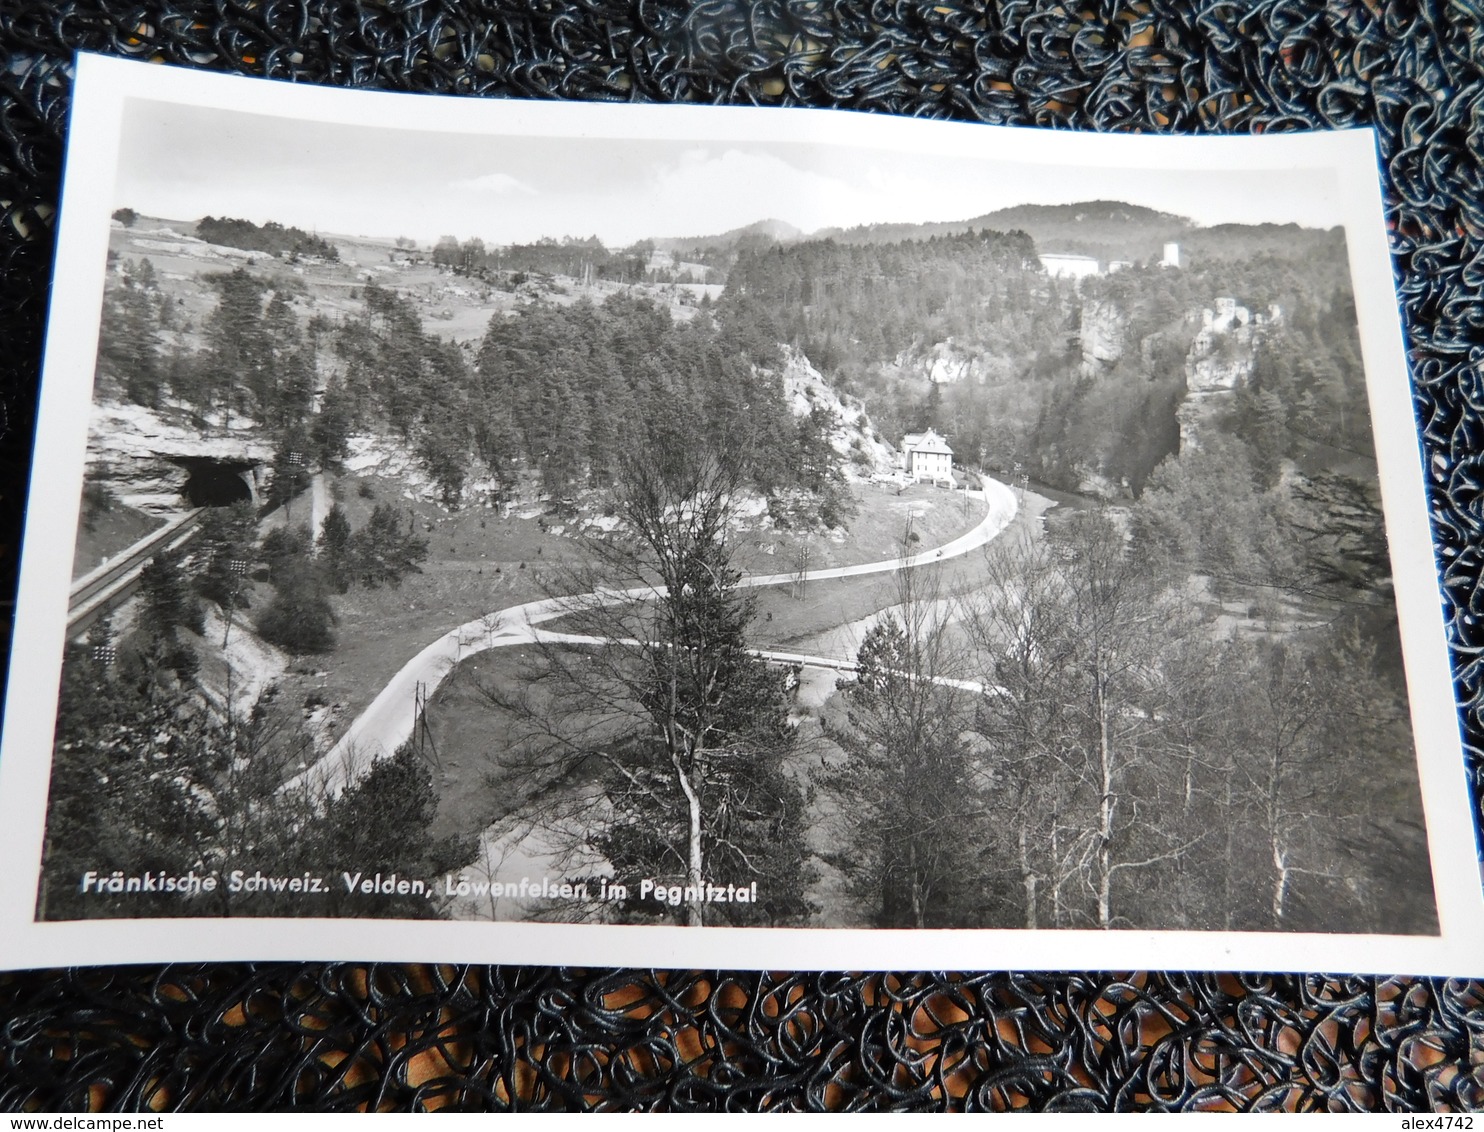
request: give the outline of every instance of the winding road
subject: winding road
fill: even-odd
[[[363,775],[373,762],[393,752],[413,734],[419,689],[428,697],[462,659],[489,649],[547,641],[598,644],[599,639],[545,631],[538,626],[573,612],[575,602],[589,601],[614,604],[628,600],[664,596],[662,587],[641,587],[537,600],[499,610],[442,633],[401,668],[326,755],[284,785],[287,790],[303,785],[336,794]],[[910,556],[809,572],[810,581],[859,577],[936,563],[963,556],[987,544],[1007,527],[1018,511],[1017,495],[1009,486],[985,477],[983,490],[968,494],[985,502],[985,516],[974,528],[947,543]],[[759,650],[757,655],[780,662],[840,669],[854,668],[850,660]],[[795,582],[795,572],[744,576],[739,586],[762,587]]]

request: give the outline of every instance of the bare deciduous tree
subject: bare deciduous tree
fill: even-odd
[[[1176,862],[1191,853],[1202,836],[1169,819],[1182,774],[1169,742],[1167,717],[1179,694],[1164,658],[1186,630],[1176,607],[1159,593],[1133,559],[1117,523],[1101,512],[1071,515],[1057,540],[994,549],[990,558],[991,581],[970,620],[977,647],[987,663],[985,683],[993,687],[980,708],[980,727],[991,749],[1002,808],[1014,814],[1018,831],[1015,849],[1026,899],[1025,924],[1045,926],[1041,896],[1048,898],[1051,926],[1091,925],[1108,928],[1130,923],[1114,906],[1127,875]]]
[[[491,698],[518,722],[528,774],[547,783],[597,780],[595,792],[581,792],[582,834],[590,863],[595,849],[621,876],[670,878],[693,890],[759,881],[759,909],[686,900],[685,923],[700,926],[711,908],[733,922],[788,921],[802,914],[802,795],[781,764],[792,743],[782,675],[748,652],[746,632],[755,610],[732,563],[731,531],[739,476],[725,461],[675,446],[627,461],[615,490],[614,509],[621,526],[611,538],[592,541],[589,562],[556,578],[555,591],[585,595],[564,601],[564,615],[537,641],[537,660],[516,697],[492,691]],[[544,808],[549,829],[568,829],[573,788],[532,791],[532,808]]]

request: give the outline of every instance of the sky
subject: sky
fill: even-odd
[[[133,99],[126,105],[114,202],[149,216],[191,221],[207,214],[281,223],[340,235],[407,236],[426,244],[445,234],[500,244],[597,235],[607,246],[623,246],[644,238],[712,235],[764,219],[781,219],[805,231],[865,224],[964,220],[1017,204],[1119,200],[1185,216],[1201,224],[1277,222],[1329,228],[1340,214],[1333,177],[1302,170],[1237,172],[1067,169],[960,158],[951,159],[831,145],[680,142],[602,138],[560,139],[484,136],[331,124]]]

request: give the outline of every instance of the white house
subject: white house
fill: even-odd
[[[904,437],[902,447],[904,467],[908,475],[915,481],[952,482],[953,451],[942,436],[930,429],[923,434],[909,434]]]
[[[1055,277],[1080,279],[1099,274],[1101,266],[1096,258],[1082,255],[1053,253],[1038,256],[1043,267],[1048,274]]]

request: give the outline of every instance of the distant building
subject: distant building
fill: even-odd
[[[1160,266],[1176,268],[1180,267],[1180,251],[1178,243],[1174,242],[1164,243],[1163,256]]]
[[[1196,338],[1197,349],[1208,349],[1213,339],[1213,334],[1224,334],[1249,326],[1254,321],[1248,308],[1238,304],[1234,297],[1219,297],[1215,300],[1216,306],[1214,311],[1208,308],[1202,311],[1202,329]],[[1266,320],[1260,314],[1256,321],[1260,324]]]
[[[1108,272],[1111,273],[1132,268],[1132,261],[1115,260],[1108,263]]]
[[[1250,310],[1238,304],[1234,297],[1217,297],[1216,302],[1216,309],[1210,320],[1215,330],[1226,331],[1238,326],[1246,326],[1251,320]]]
[[[1283,325],[1283,309],[1277,304],[1270,304],[1267,311],[1254,313],[1230,296],[1215,299],[1215,309],[1207,308],[1201,311],[1201,327],[1193,341],[1191,353],[1193,357],[1209,354],[1218,342],[1218,336],[1233,335],[1244,341],[1259,329]]]
[[[1042,254],[1038,258],[1048,274],[1057,277],[1067,277],[1079,279],[1099,274],[1100,268],[1099,261],[1095,258],[1087,256],[1067,254]]]
[[[902,451],[904,469],[914,481],[952,482],[953,454],[945,439],[930,428],[923,434],[908,434],[903,438]]]

